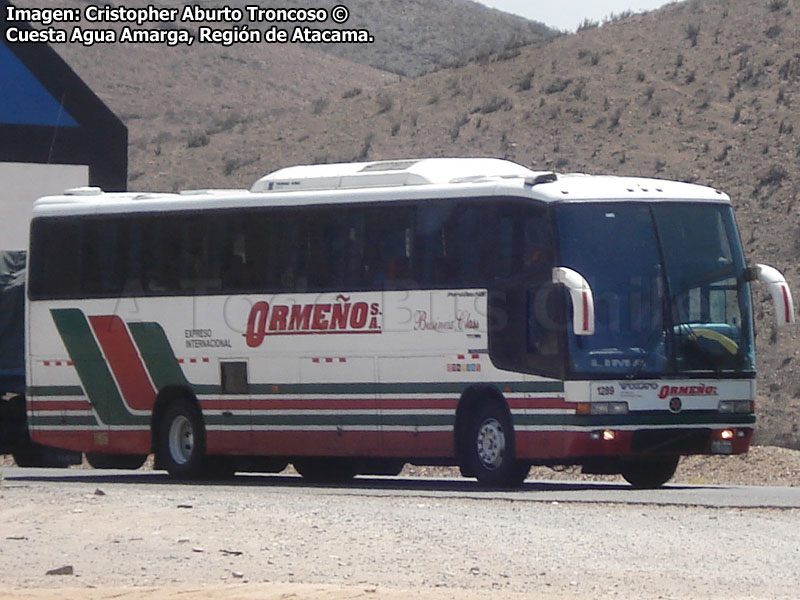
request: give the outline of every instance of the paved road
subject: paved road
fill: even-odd
[[[277,492],[293,489],[295,493],[316,494],[323,487],[328,494],[368,496],[426,497],[437,498],[505,499],[519,502],[562,503],[602,503],[644,505],[756,508],[800,508],[800,488],[778,487],[693,485],[673,484],[657,490],[635,490],[624,484],[551,481],[529,481],[518,491],[498,491],[481,489],[474,481],[463,479],[437,479],[360,477],[347,484],[335,485],[310,485],[295,475],[264,475],[246,474],[229,481],[206,484],[217,486],[243,486]],[[192,484],[170,480],[165,473],[145,471],[10,468],[3,469],[7,480],[13,481],[111,484],[136,486],[143,485],[187,486]]]
[[[508,492],[482,490],[470,479],[358,478],[347,486],[311,486],[295,475],[245,475],[223,482],[173,482],[164,473],[4,468],[5,484],[0,488],[0,582],[18,591],[64,587],[64,598],[78,597],[68,590],[75,587],[110,590],[97,598],[143,597],[154,589],[177,589],[181,598],[198,597],[196,585],[229,584],[228,592],[240,594],[240,584],[274,583],[349,586],[345,596],[312,596],[326,599],[362,598],[376,589],[412,590],[408,597],[454,600],[465,597],[463,591],[487,599],[677,598],[729,600],[732,598],[797,600],[800,578],[800,489],[672,485],[658,491],[637,491],[621,484],[530,481],[521,490]],[[74,575],[55,578],[45,573],[66,565],[74,567]],[[135,587],[139,596],[129,596],[113,589]],[[264,598],[256,589],[236,598]]]

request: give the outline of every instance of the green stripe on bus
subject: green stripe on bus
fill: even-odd
[[[380,423],[384,426],[418,426],[422,427],[435,426],[444,426],[453,427],[455,423],[455,413],[447,415],[440,414],[434,415],[382,415]]]
[[[164,331],[160,324],[153,322],[144,322],[142,323],[128,323],[129,329],[143,359],[148,372],[155,386],[156,390],[160,390],[169,385],[180,385],[191,387],[181,368]]]
[[[34,414],[29,416],[29,423],[32,427],[53,426],[73,426],[98,427],[98,423],[94,417],[89,415],[69,416],[70,415],[40,415]]]
[[[90,329],[88,322],[82,311],[78,309],[52,309],[50,312],[88,398],[103,423],[110,425],[130,424],[133,416],[124,408],[120,394],[112,375]]]
[[[171,385],[183,386],[193,390],[197,396],[218,395],[222,393],[221,385],[193,384],[188,381],[173,350],[165,331],[159,323],[153,322],[130,322],[128,327],[145,365],[147,371],[154,385],[157,392]]]
[[[62,396],[66,397],[71,396],[84,396],[84,391],[82,387],[78,386],[29,386],[25,394],[29,397],[58,397]]]

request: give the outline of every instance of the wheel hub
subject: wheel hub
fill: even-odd
[[[177,464],[185,464],[191,459],[194,449],[194,441],[193,428],[190,420],[184,416],[180,415],[174,419],[170,427],[169,434],[169,451],[172,458]]]
[[[503,461],[505,450],[505,435],[502,425],[496,419],[490,418],[483,422],[479,428],[476,443],[478,456],[481,463],[486,469],[494,470],[500,467]]]

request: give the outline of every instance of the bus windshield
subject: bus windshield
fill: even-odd
[[[750,294],[745,275],[745,263],[731,208],[727,205],[668,202],[655,204],[609,202],[605,203],[563,204],[557,208],[561,263],[581,273],[592,287],[595,303],[595,334],[590,336],[567,335],[572,373],[596,377],[604,374],[615,377],[647,377],[675,374],[737,375],[754,372],[754,351]]]

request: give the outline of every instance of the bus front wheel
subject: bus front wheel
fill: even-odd
[[[180,399],[171,403],[164,412],[159,422],[158,443],[159,464],[166,468],[171,477],[182,479],[197,478],[203,474],[205,459],[205,438],[202,417],[197,407],[191,401]]]
[[[620,471],[623,478],[635,488],[640,489],[653,489],[661,487],[671,479],[675,473],[679,462],[680,456],[672,456],[668,457],[646,458],[630,460],[623,463]]]
[[[462,448],[461,467],[462,473],[468,473],[477,478],[482,485],[498,488],[513,488],[521,486],[530,471],[530,465],[516,459],[515,455],[513,426],[508,411],[496,403],[491,403],[479,407],[470,415],[465,432],[465,438]]]

